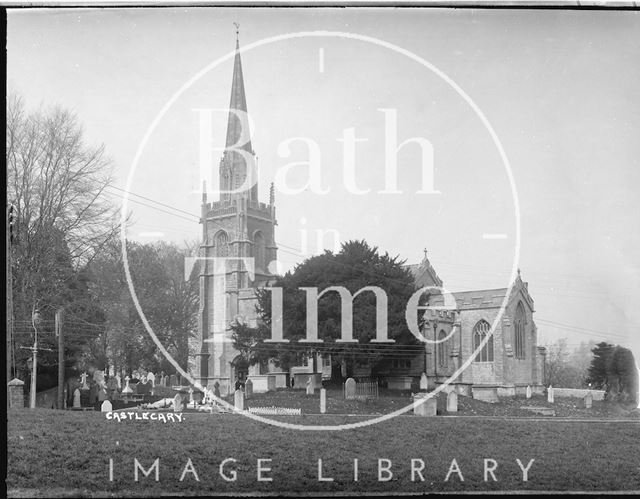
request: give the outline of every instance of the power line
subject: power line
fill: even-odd
[[[535,321],[555,327],[561,329],[576,333],[585,334],[585,335],[601,337],[609,337],[628,338],[628,335],[617,333],[600,331],[584,328],[577,326],[573,326],[550,321],[544,319],[536,318]]]

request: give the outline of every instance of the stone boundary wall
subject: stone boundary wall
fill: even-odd
[[[591,393],[594,401],[600,401],[604,400],[605,390],[574,389],[566,388],[557,388],[553,387],[553,391],[554,397],[577,398],[584,398],[587,394]]]

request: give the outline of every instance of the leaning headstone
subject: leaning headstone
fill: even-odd
[[[456,392],[452,390],[447,396],[447,406],[446,408],[447,412],[457,412],[458,410],[458,396]]]
[[[216,381],[213,386],[213,394],[218,398],[220,398],[220,385],[218,381]]]
[[[182,412],[183,408],[183,402],[182,397],[180,393],[178,393],[174,398],[173,402],[173,406],[174,412]]]
[[[589,409],[592,407],[593,401],[593,395],[590,393],[589,393],[583,398],[584,408]]]
[[[320,392],[320,413],[325,415],[326,411],[326,389],[321,387]]]
[[[245,398],[249,399],[253,394],[253,383],[250,379],[246,379],[248,380],[245,383]]]
[[[101,412],[110,412],[113,410],[112,403],[108,400],[104,400],[101,406]]]
[[[309,378],[306,385],[306,394],[309,395],[313,395],[314,393],[314,383],[312,378]]]
[[[356,394],[356,382],[353,378],[349,378],[345,381],[344,388],[345,398],[347,399],[351,399],[355,398]]]
[[[531,398],[532,394],[532,390],[530,385],[527,385],[526,390],[526,398],[529,399]]]
[[[73,408],[80,408],[81,406],[81,394],[80,389],[76,388],[73,395]]]
[[[423,391],[427,391],[428,389],[428,380],[426,374],[423,372],[420,379],[420,390]]]
[[[547,399],[548,403],[554,403],[554,390],[552,386],[550,384],[547,391]]]
[[[239,389],[235,391],[234,396],[234,405],[236,410],[240,411],[244,411],[244,394],[242,390]]]

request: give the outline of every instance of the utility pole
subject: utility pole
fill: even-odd
[[[9,203],[7,207],[6,242],[6,294],[7,298],[6,307],[6,380],[7,384],[12,378],[12,342],[13,320],[13,307],[12,256],[11,248],[14,236],[14,224],[15,208],[13,204]],[[7,389],[7,408],[9,405],[9,393]]]
[[[36,404],[36,389],[37,367],[38,336],[37,326],[40,322],[40,316],[39,311],[34,306],[32,317],[32,323],[34,330],[35,334],[34,339],[34,345],[32,349],[32,370],[30,390],[30,408],[35,410]]]
[[[60,410],[64,409],[64,392],[65,370],[64,334],[62,322],[62,317],[63,309],[58,309],[55,315],[55,331],[58,338],[58,379],[57,402],[57,406]]]

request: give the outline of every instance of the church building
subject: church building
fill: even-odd
[[[276,222],[273,185],[270,190],[268,203],[260,202],[257,182],[252,182],[251,174],[255,165],[255,154],[251,144],[239,44],[236,39],[236,52],[234,61],[225,150],[219,164],[220,200],[208,203],[204,187],[201,210],[202,242],[200,250],[199,281],[200,306],[199,311],[199,342],[196,363],[196,378],[204,385],[219,381],[222,390],[234,384],[237,378],[244,379],[248,372],[248,365],[233,347],[228,324],[240,315],[251,325],[255,325],[255,289],[268,283],[274,278],[269,263],[277,260],[277,249],[274,233]],[[252,186],[248,189],[243,189],[245,182]],[[214,265],[224,265],[224,268],[214,269]],[[241,151],[233,150],[237,143]]]
[[[219,163],[220,197],[218,201],[208,202],[205,188],[201,208],[202,239],[199,270],[200,299],[198,351],[196,355],[196,378],[205,386],[218,382],[222,394],[231,391],[237,380],[252,379],[256,392],[287,386],[294,376],[326,378],[331,375],[331,358],[319,356],[291,369],[291,373],[278,373],[272,364],[266,373],[260,372],[259,366],[250,367],[233,345],[229,324],[239,316],[251,326],[256,326],[256,289],[267,285],[275,279],[275,269],[269,265],[278,258],[274,230],[277,225],[273,184],[270,191],[268,203],[260,202],[257,183],[250,182],[255,156],[248,133],[249,127],[239,44],[237,39],[226,138],[226,149]],[[413,389],[426,382],[432,388],[445,381],[461,367],[489,334],[508,290],[504,288],[453,293],[455,306],[446,310],[426,310],[422,332],[431,342],[425,344],[424,354],[404,359],[390,359],[374,367],[365,362],[349,371],[349,375],[365,378],[375,376],[390,388]],[[533,319],[534,303],[519,273],[508,298],[506,309],[495,332],[465,370],[452,381],[459,393],[491,401],[497,397],[522,394],[529,385],[534,392],[542,392],[544,379],[545,349],[537,346],[537,330]],[[416,289],[426,286],[442,287],[443,283],[428,260],[426,253],[421,264],[408,266],[415,279]],[[429,306],[443,306],[442,295],[431,296]],[[233,150],[235,144],[241,144],[241,151]],[[248,181],[249,189],[241,188]]]

